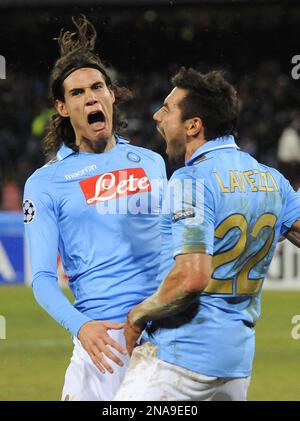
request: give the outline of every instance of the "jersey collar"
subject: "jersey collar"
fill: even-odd
[[[188,166],[192,165],[196,159],[200,157],[202,155],[215,150],[229,148],[236,149],[240,149],[235,142],[235,138],[231,135],[227,135],[225,136],[219,137],[207,142],[196,150],[189,160],[186,161],[185,165]]]
[[[71,155],[77,153],[75,151],[68,147],[63,143],[62,144],[56,155],[58,160],[62,160]],[[125,144],[129,143],[129,141],[123,138],[118,135],[115,135],[117,145],[118,144]]]

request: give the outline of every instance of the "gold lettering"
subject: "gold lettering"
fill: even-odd
[[[253,192],[257,192],[258,190],[256,186],[254,184],[255,180],[250,177],[255,173],[252,171],[247,171],[243,172],[243,173],[246,179],[249,184],[252,191]]]
[[[273,176],[269,171],[267,174],[267,176],[268,174],[271,179],[273,183],[275,190],[275,191],[279,191],[279,189],[275,180]]]
[[[226,187],[224,186],[220,177],[218,173],[216,172],[212,173],[214,174],[217,180],[222,192],[224,193],[228,193],[230,192],[228,187]]]
[[[242,173],[238,171],[235,171],[237,176],[238,176],[241,184],[242,190],[244,192],[246,192],[245,181]]]
[[[263,186],[262,183],[262,174],[264,174],[259,171],[260,170],[255,170],[254,173],[258,175],[258,190],[261,191],[267,191],[267,190],[266,186]]]
[[[235,192],[235,189],[238,188],[241,193],[242,191],[242,189],[239,183],[238,179],[232,170],[230,170],[230,190],[231,192]]]
[[[239,192],[246,192],[245,179],[253,192],[263,191],[264,192],[268,191],[269,192],[279,191],[277,184],[273,176],[270,172],[261,172],[258,170],[251,170],[242,172],[235,170],[230,170],[229,175],[230,187],[225,186],[217,171],[213,173],[216,178],[220,188],[223,193],[234,193],[237,188]],[[257,175],[257,181],[253,176],[254,174]]]
[[[267,173],[262,173],[262,176],[265,182],[266,187],[266,191],[270,192],[274,192],[275,191],[274,188],[269,186],[268,183]]]

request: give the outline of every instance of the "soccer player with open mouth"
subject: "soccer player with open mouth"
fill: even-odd
[[[250,382],[255,346],[255,326],[260,314],[262,286],[280,236],[284,236],[300,247],[300,194],[294,191],[287,179],[275,169],[262,164],[246,152],[241,151],[235,140],[239,106],[236,92],[233,86],[224,79],[222,72],[214,71],[203,74],[193,69],[182,68],[172,79],[174,88],[166,98],[163,105],[154,115],[158,130],[167,142],[168,157],[185,156],[185,166],[175,171],[168,185],[166,197],[171,196],[176,207],[169,214],[165,213],[163,203],[161,265],[157,279],[161,283],[156,293],[129,311],[125,328],[125,335],[128,352],[133,355],[124,380],[115,398],[122,401],[139,400],[155,401],[166,400],[226,400],[230,401],[245,400]],[[178,191],[171,187],[176,181],[184,186],[189,180],[193,187],[189,198],[179,197]],[[144,343],[134,349],[137,339],[145,327]]]
[[[96,31],[84,16],[74,21],[77,29],[75,33],[61,32],[59,40],[62,55],[55,63],[50,80],[51,95],[57,112],[54,116],[44,142],[46,152],[56,153],[56,157],[34,173],[26,182],[24,197],[24,219],[31,264],[33,292],[38,303],[59,323],[71,332],[74,343],[73,355],[66,373],[62,400],[112,400],[122,380],[129,360],[124,341],[123,323],[130,309],[153,292],[157,286],[155,282],[159,264],[160,238],[160,205],[166,177],[164,161],[158,154],[140,147],[131,146],[128,141],[116,133],[126,124],[118,111],[118,104],[128,96],[128,91],[113,84],[108,72],[98,55],[94,51]],[[57,256],[59,252],[76,302],[73,306],[59,288],[57,280]]]

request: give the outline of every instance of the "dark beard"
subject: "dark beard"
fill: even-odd
[[[91,150],[95,153],[99,154],[104,152],[107,145],[109,139],[107,138],[102,138],[98,140],[94,141],[93,141],[87,138],[83,138],[82,141],[82,143],[86,145]]]
[[[176,153],[171,153],[167,154],[168,158],[168,166],[174,171],[184,166],[185,164],[185,147],[183,147],[181,139],[176,141],[173,141],[172,150]]]
[[[173,157],[168,157],[168,166],[170,173],[171,174],[178,169],[184,167],[185,165],[184,153],[180,156],[175,156],[177,157],[171,156]]]

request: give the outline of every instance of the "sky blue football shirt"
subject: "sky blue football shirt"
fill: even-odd
[[[109,151],[101,154],[76,152],[63,145],[57,155],[57,160],[39,169],[27,180],[24,195],[24,215],[26,235],[29,249],[34,294],[40,304],[62,325],[76,335],[80,327],[86,322],[92,319],[122,322],[132,307],[152,294],[156,287],[156,278],[158,270],[161,241],[159,224],[162,197],[166,180],[165,165],[161,156],[149,150],[131,145],[123,138],[117,136],[117,145]],[[74,308],[61,292],[57,284],[57,256],[59,252],[75,299]]]
[[[254,354],[254,326],[260,315],[260,305],[261,289],[280,234],[284,234],[300,216],[300,195],[294,191],[287,180],[276,170],[261,164],[248,154],[239,150],[232,136],[224,136],[208,142],[198,149],[184,167],[176,171],[169,182],[167,195],[163,207],[164,213],[162,219],[162,247],[160,271],[157,281],[161,282],[175,263],[173,257],[179,254],[192,253],[205,253],[213,255],[213,270],[210,282],[197,301],[186,310],[176,316],[153,323],[146,338],[158,346],[158,357],[163,360],[209,376],[226,377],[241,377],[250,376]]]

